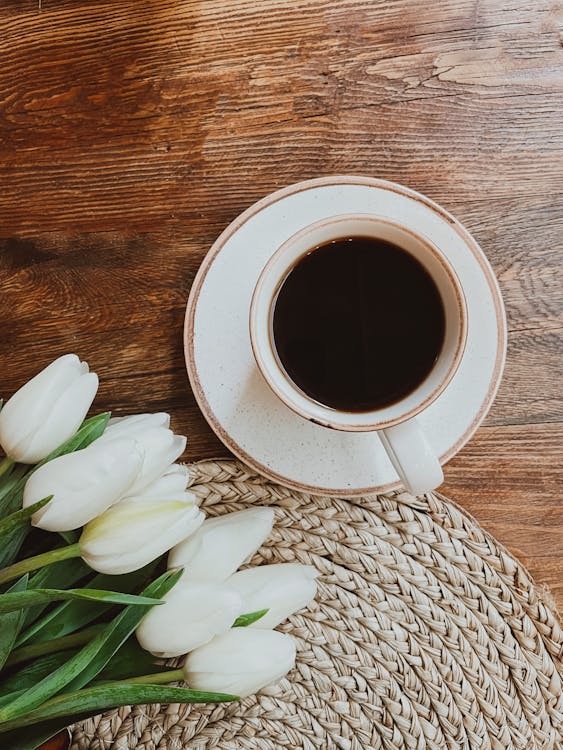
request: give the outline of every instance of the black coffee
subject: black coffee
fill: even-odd
[[[358,236],[339,239],[313,249],[292,268],[279,289],[273,312],[273,336],[278,356],[288,375],[303,392],[320,403],[338,410],[357,412],[367,411],[391,405],[411,393],[431,371],[443,344],[445,328],[444,307],[435,283],[425,269],[410,253],[387,241]]]

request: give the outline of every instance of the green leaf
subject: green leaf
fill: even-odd
[[[192,690],[185,688],[145,684],[110,683],[56,696],[36,709],[0,725],[0,734],[13,729],[52,719],[75,714],[96,714],[102,711],[124,705],[136,705],[146,703],[209,703],[226,702],[238,700],[237,696],[227,694]]]
[[[98,675],[99,679],[104,681],[113,680],[126,680],[132,678],[150,674],[157,674],[171,669],[163,664],[158,664],[156,658],[143,649],[138,643],[133,635],[119,648],[104,669]]]
[[[22,504],[24,486],[27,480],[28,474],[24,473],[19,479],[12,484],[9,490],[4,493],[0,499],[0,517],[4,517],[12,513],[20,508]]]
[[[71,690],[79,689],[92,680],[103,669],[114,654],[135,629],[150,607],[126,607],[103,631],[58,669],[30,688],[24,694],[0,710],[0,723],[24,716],[64,688]],[[145,597],[162,597],[170,590],[180,577],[182,570],[166,572],[142,592]]]
[[[28,528],[22,527],[16,529],[6,536],[0,548],[0,568],[6,567],[16,559],[18,552],[28,532]]]
[[[111,415],[109,411],[85,420],[75,434],[68,440],[53,451],[45,458],[36,465],[33,470],[34,471],[46,463],[60,456],[74,452],[85,448],[103,434]]]
[[[9,515],[0,521],[0,536],[2,536],[21,526],[28,525],[29,520],[34,513],[43,507],[52,499],[53,495],[50,495],[26,508],[24,508]]]
[[[29,589],[45,588],[68,589],[88,575],[92,570],[79,558],[73,558],[66,560],[62,560],[46,566],[35,572],[30,578],[28,586]],[[40,616],[47,605],[27,609],[22,627],[24,628]],[[18,638],[18,645],[20,645],[22,634]],[[101,588],[97,586],[87,586],[87,588]],[[96,604],[88,603],[88,606],[96,607]],[[64,602],[68,605],[73,602]]]
[[[0,568],[3,568],[11,564],[15,559],[31,527],[28,523],[27,525],[15,527],[12,531],[5,533],[0,548]],[[23,500],[23,490],[27,477],[26,475],[15,487],[12,492],[7,495],[0,502],[0,506],[4,505],[4,512],[0,512],[0,516],[10,514],[20,508]]]
[[[13,648],[23,620],[23,611],[20,609],[0,616],[0,671],[4,665]],[[25,591],[28,584],[28,575],[25,575],[10,587],[9,591],[15,593]]]
[[[119,614],[107,627],[104,640],[100,649],[95,657],[79,675],[68,684],[68,690],[78,690],[93,680],[109,662],[116,652],[136,629],[149,608],[140,607],[136,608],[128,607]],[[172,589],[183,573],[183,568],[173,571],[168,571],[151,584],[142,592],[144,596],[161,598]]]
[[[5,593],[0,595],[0,615],[9,612],[33,606],[46,604],[55,601],[79,599],[84,599],[93,601],[108,602],[112,604],[141,605],[152,605],[160,603],[155,599],[141,596],[91,589],[71,589],[67,590],[51,589],[36,589],[13,593]]]
[[[20,696],[24,694],[25,690],[24,688],[20,688],[9,693],[3,694],[0,695],[0,708],[8,704]]]
[[[6,667],[11,668],[22,663],[31,661],[51,653],[62,651],[74,650],[90,642],[97,635],[102,631],[103,625],[95,625],[76,633],[46,642],[35,643],[31,643],[27,645],[13,650],[6,663]]]
[[[70,634],[99,618],[111,608],[112,604],[103,604],[77,600],[64,602],[41,618],[18,639],[18,645],[25,643],[31,638],[35,641],[44,641]],[[98,574],[88,582],[88,587],[100,590],[110,590],[120,592],[131,593],[140,589],[150,578],[158,564],[157,560],[132,573],[120,575],[108,575]],[[67,563],[85,565],[74,560]],[[58,588],[64,588],[64,585],[57,585]]]
[[[62,560],[55,562],[36,571],[31,575],[28,588],[54,588],[65,589],[69,588],[77,581],[88,575],[91,571],[88,565],[79,558],[69,558],[71,559]],[[107,587],[89,586],[86,588],[102,588],[105,590],[114,590]],[[116,589],[118,592],[122,589]]]
[[[0,681],[0,695],[3,696],[10,693],[31,687],[65,663],[77,652],[77,648],[73,651],[60,651],[39,657],[17,669],[13,668],[9,670],[5,670],[8,674],[5,678]]]
[[[0,485],[7,481],[11,472],[14,468],[16,462],[12,459],[7,456],[3,456],[5,457],[0,457]]]
[[[236,619],[232,626],[233,627],[246,627],[257,621],[267,614],[270,609],[265,609],[241,615]]]
[[[26,475],[30,468],[28,465],[21,464],[17,464],[12,471],[7,479],[2,484],[0,488],[0,501],[13,490],[23,477]]]

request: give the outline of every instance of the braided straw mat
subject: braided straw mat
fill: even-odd
[[[160,705],[125,707],[87,721],[73,730],[73,750],[225,750],[324,749],[354,750],[412,748],[447,749],[563,748],[562,662],[563,640],[559,619],[525,569],[466,513],[437,493],[417,498],[403,492],[347,500],[307,495],[274,484],[234,461],[204,461],[191,466],[193,487],[209,516],[239,510],[255,504],[272,505],[277,513],[273,534],[252,561],[257,564],[297,561],[314,565],[320,572],[317,602],[279,627],[297,640],[297,667],[277,685],[236,703],[213,705]]]

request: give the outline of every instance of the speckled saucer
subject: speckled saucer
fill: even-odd
[[[258,370],[251,350],[248,319],[251,297],[262,268],[279,245],[303,227],[328,217],[348,213],[371,213],[400,222],[425,235],[438,246],[454,266],[464,288],[468,309],[469,325],[467,347],[461,364],[449,387],[418,418],[442,463],[448,461],[470,439],[489,409],[500,383],[506,350],[506,322],[499,288],[489,263],[474,239],[452,215],[422,194],[385,180],[348,176],[310,180],[285,188],[263,199],[242,213],[219,237],[204,260],[194,282],[187,305],[184,340],[187,370],[196,399],[211,427],[230,450],[257,471],[275,481],[298,490],[338,496],[387,491],[398,486],[398,478],[376,433],[350,433],[331,430],[304,420],[286,407],[271,391]]]

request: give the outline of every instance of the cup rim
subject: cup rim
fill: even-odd
[[[288,238],[274,251],[261,271],[252,294],[249,317],[250,341],[255,361],[266,383],[282,402],[295,413],[313,423],[331,429],[348,432],[367,432],[389,428],[415,417],[433,403],[449,385],[460,365],[466,348],[468,328],[468,315],[467,304],[463,288],[454,267],[438,247],[426,235],[399,222],[371,213],[347,213],[325,218],[303,227]],[[328,419],[320,419],[310,413],[288,395],[270,376],[256,340],[257,319],[259,314],[257,299],[268,276],[277,259],[291,246],[309,234],[328,225],[335,225],[355,220],[364,221],[368,220],[389,226],[410,235],[430,252],[442,266],[449,278],[455,293],[458,305],[460,326],[455,352],[447,372],[435,389],[419,403],[407,412],[396,417],[371,423],[345,423]],[[314,248],[309,248],[291,261],[285,268],[283,274],[277,281],[271,298],[268,304],[268,343],[278,370],[290,391],[296,391],[306,400],[332,413],[353,415],[357,412],[335,409],[315,400],[296,385],[279,361],[272,335],[270,324],[271,309],[280,288],[292,268]],[[381,409],[370,412],[375,415]],[[426,380],[430,372],[418,387]]]

